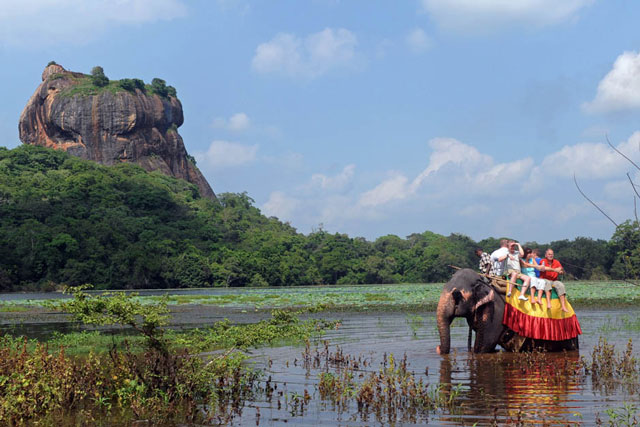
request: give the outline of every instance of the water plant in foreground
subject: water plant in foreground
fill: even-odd
[[[47,424],[94,424],[108,420],[117,424],[129,424],[140,419],[154,424],[189,423],[207,423],[226,424],[241,413],[246,401],[260,389],[260,373],[247,366],[245,354],[232,350],[276,339],[279,333],[289,337],[308,336],[316,329],[316,322],[300,322],[293,313],[275,312],[272,319],[238,328],[223,322],[205,333],[182,334],[178,331],[167,332],[162,327],[166,321],[166,301],[155,304],[142,304],[134,294],[110,293],[93,296],[86,293],[82,287],[70,290],[75,298],[60,303],[57,307],[85,324],[96,325],[126,325],[138,333],[137,346],[131,346],[128,339],[114,340],[108,351],[98,354],[92,352],[79,356],[69,356],[63,344],[56,350],[47,344],[7,335],[0,337],[0,424],[42,423]],[[217,346],[232,346],[227,351],[201,358],[197,351]],[[100,334],[94,330],[75,337],[76,341],[90,340]],[[62,343],[67,337],[59,333],[52,342]]]
[[[613,426],[636,426],[640,425],[640,412],[637,405],[625,402],[622,407],[616,408],[610,408],[605,411],[608,417],[607,423],[606,425]],[[598,416],[596,420],[596,425],[605,425],[605,424],[602,419]]]
[[[606,338],[600,337],[598,343],[593,349],[590,362],[583,358],[582,363],[584,370],[586,374],[591,374],[592,383],[594,388],[607,394],[611,392],[617,387],[622,386],[628,394],[637,394],[640,390],[640,360],[633,355],[633,344],[630,338],[624,351],[620,354],[615,350],[615,346],[607,342]]]
[[[371,372],[364,370],[371,365],[370,359],[345,354],[338,345],[332,353],[326,341],[323,347],[317,346],[312,351],[308,344],[302,355],[304,363],[308,370],[321,368],[318,378],[317,389],[320,399],[331,403],[338,412],[347,412],[354,408],[365,423],[373,415],[378,422],[393,424],[397,422],[428,422],[429,414],[444,409],[455,414],[462,386],[447,387],[430,385],[410,370],[406,355],[398,361],[393,354],[385,354],[378,370]]]

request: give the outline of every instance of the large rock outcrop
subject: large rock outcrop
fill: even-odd
[[[133,162],[150,171],[158,170],[168,175],[183,179],[197,185],[202,196],[215,199],[215,194],[206,180],[187,154],[183,141],[176,129],[183,124],[183,113],[180,101],[174,96],[161,96],[139,88],[125,90],[114,82],[107,86],[99,88],[92,85],[90,76],[65,70],[61,65],[53,64],[46,67],[42,75],[42,82],[30,99],[21,115],[19,125],[20,138],[23,143],[43,146],[64,150],[73,155],[108,165],[120,162]]]

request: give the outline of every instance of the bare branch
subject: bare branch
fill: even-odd
[[[640,194],[639,194],[635,184],[633,182],[631,178],[629,173],[626,174],[633,189],[636,195],[636,196],[640,198]]]
[[[586,195],[581,189],[578,184],[576,177],[574,172],[574,182],[577,188],[581,195],[595,207],[608,219],[616,226],[617,229],[618,225],[618,224],[610,217],[595,203],[589,198]]]
[[[639,170],[640,170],[640,166],[639,166],[628,157],[616,148],[613,145],[609,140],[608,135],[605,135],[608,145],[619,154],[627,160]]]

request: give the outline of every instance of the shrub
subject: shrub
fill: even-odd
[[[119,81],[119,85],[124,89],[131,92],[135,91],[136,87],[134,82],[132,79],[124,78],[126,79],[122,79]]]
[[[52,65],[56,65],[58,64],[54,61],[50,61],[47,63],[47,67]]]
[[[144,81],[140,79],[135,78],[131,80],[133,81],[135,87],[143,92],[145,91],[145,85]]]
[[[168,86],[167,88],[167,92],[169,96],[176,98],[177,98],[177,93],[176,89],[172,86]]]
[[[152,81],[151,85],[153,90],[153,92],[162,97],[167,97],[168,95],[168,89],[164,80],[159,78],[154,78]]]
[[[95,66],[91,71],[91,76],[92,82],[95,86],[99,87],[103,87],[109,84],[109,80],[104,73],[103,67],[99,66]]]

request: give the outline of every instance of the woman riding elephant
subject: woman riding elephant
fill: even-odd
[[[504,322],[506,301],[505,296],[486,279],[470,269],[461,269],[455,273],[451,279],[443,288],[436,312],[438,329],[440,336],[440,344],[437,349],[440,354],[447,354],[450,350],[450,325],[455,317],[465,317],[471,331],[476,331],[476,336],[473,348],[474,353],[484,353],[494,351],[498,344],[510,351],[517,351],[529,348],[540,347],[553,351],[578,349],[578,336],[581,332],[575,313],[570,316],[562,311],[564,318],[559,322],[554,318],[549,323],[553,325],[567,323],[572,327],[565,331],[556,331],[547,339],[538,339],[539,335],[535,334],[524,336],[505,326]],[[534,325],[548,320],[545,318],[535,318],[524,313],[518,313],[523,317],[528,318]],[[509,305],[509,310],[513,313],[514,308]],[[518,325],[512,326],[518,330]]]

